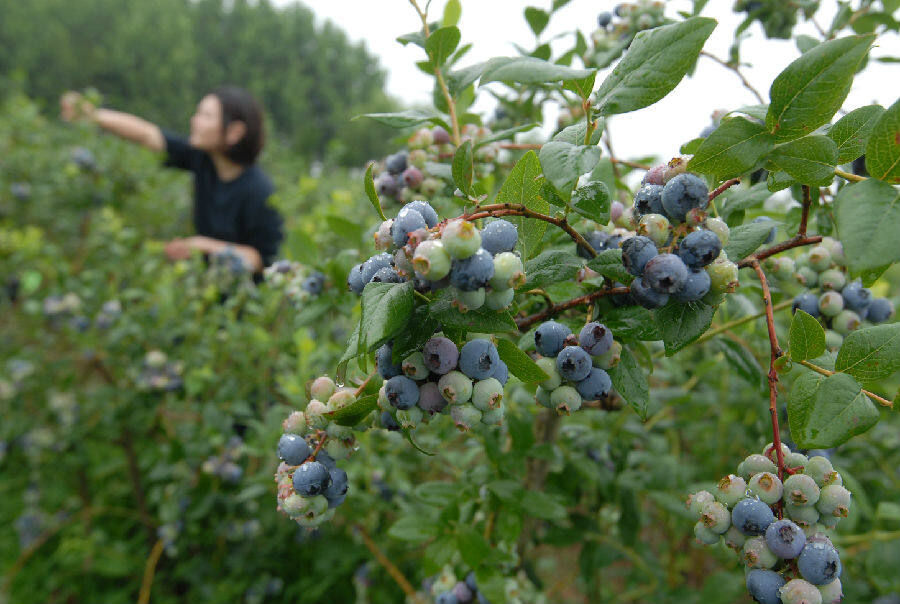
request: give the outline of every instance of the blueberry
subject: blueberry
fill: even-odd
[[[402,364],[392,362],[392,343],[389,342],[384,344],[375,353],[376,367],[381,377],[386,380],[398,375],[402,375]]]
[[[451,259],[444,246],[440,240],[429,240],[421,242],[416,248],[412,261],[412,265],[416,273],[423,278],[429,280],[439,280],[448,275],[451,267]]]
[[[467,431],[480,422],[483,417],[483,412],[478,409],[471,404],[455,404],[450,409],[450,414],[451,418],[458,429],[463,432]]]
[[[576,383],[576,389],[584,400],[597,400],[607,395],[612,387],[611,380],[607,372],[602,369],[596,368],[591,368],[587,377]]]
[[[428,228],[432,228],[438,225],[439,218],[436,212],[428,202],[423,200],[413,200],[402,207],[401,212],[405,209],[413,210],[419,212],[425,221]]]
[[[612,346],[613,338],[612,332],[604,325],[596,321],[592,321],[584,326],[579,334],[579,345],[587,351],[590,355],[594,356],[604,354]]]
[[[622,258],[625,269],[631,274],[635,276],[642,276],[646,265],[650,260],[658,255],[658,251],[655,243],[649,238],[644,236],[638,235],[625,240],[622,244]]]
[[[705,230],[697,230],[687,235],[681,243],[678,250],[678,254],[685,264],[691,268],[699,268],[704,267],[712,263],[719,255],[722,249],[722,243],[716,234],[711,231]]]
[[[599,13],[597,19],[599,28],[605,28],[611,23],[612,18],[612,14],[607,11]]]
[[[438,595],[435,600],[435,604],[458,604],[458,600],[456,596],[453,591],[446,591],[439,594]]]
[[[493,255],[503,252],[511,252],[514,248],[518,239],[517,227],[512,223],[502,219],[497,219],[487,224],[481,232],[481,246]]]
[[[480,249],[481,243],[481,236],[479,231],[471,222],[458,219],[449,222],[444,226],[441,235],[441,239],[444,244],[445,248],[453,258],[462,259],[467,258],[475,253]]]
[[[687,279],[681,289],[672,295],[677,301],[685,303],[700,300],[707,294],[711,286],[711,280],[708,272],[702,269],[696,269],[690,271]]]
[[[557,368],[561,376],[565,379],[576,382],[580,381],[587,378],[591,371],[592,365],[592,360],[590,356],[583,348],[576,346],[567,346],[560,351],[556,360]]]
[[[636,303],[641,306],[648,309],[654,309],[664,307],[668,302],[669,298],[668,294],[657,292],[649,287],[644,279],[636,279],[632,282],[630,293]]]
[[[550,406],[558,411],[564,413],[570,413],[579,410],[583,400],[577,389],[571,386],[563,385],[553,390],[550,394]]]
[[[473,391],[471,399],[474,406],[483,412],[498,408],[503,398],[503,385],[492,376],[486,379],[477,381],[473,386]]]
[[[459,371],[454,370],[442,376],[438,382],[438,387],[441,394],[448,403],[456,405],[464,403],[471,399],[473,386],[470,378]]]
[[[492,375],[492,377],[498,380],[501,384],[505,386],[508,381],[509,377],[509,371],[507,366],[504,361],[500,360],[497,367]]]
[[[435,415],[441,413],[446,406],[447,402],[440,393],[437,383],[433,382],[427,382],[419,388],[419,396],[418,407],[431,415]]]
[[[710,530],[714,533],[720,535],[728,531],[731,525],[731,516],[726,506],[718,501],[711,501],[702,506],[700,516],[700,521]]]
[[[383,411],[380,418],[382,427],[390,431],[400,431],[400,426],[394,418],[389,411]]]
[[[541,382],[540,385],[547,390],[550,391],[558,387],[562,384],[562,378],[557,368],[555,359],[550,357],[541,357],[536,362],[537,366],[549,377]]]
[[[842,585],[840,579],[836,579],[832,582],[818,587],[822,597],[822,604],[839,604],[843,599]]]
[[[858,280],[847,284],[841,292],[845,307],[851,310],[859,312],[865,310],[870,304],[872,300],[871,291],[862,287],[862,283]]]
[[[447,130],[440,126],[435,126],[432,130],[433,142],[437,145],[447,144],[451,142],[451,137]]]
[[[381,175],[373,181],[379,195],[384,197],[395,198],[398,196],[401,188],[402,180],[399,180],[392,175],[387,173]]]
[[[872,300],[867,309],[865,318],[873,323],[881,323],[886,321],[894,314],[894,308],[893,304],[889,299],[883,298],[877,298]]]
[[[650,238],[657,246],[664,246],[670,237],[670,224],[667,218],[661,214],[652,213],[646,214],[639,219],[636,234]],[[625,244],[623,242],[623,253],[624,255]]]
[[[419,229],[427,229],[427,224],[425,218],[417,211],[407,206],[398,213],[391,226],[391,234],[395,247],[401,247],[407,244],[410,233]]]
[[[466,584],[472,592],[477,592],[478,590],[477,582],[475,573],[471,571],[466,575],[465,581]]]
[[[611,235],[605,242],[598,251],[603,251],[617,249],[621,248],[624,239],[622,235]]]
[[[311,450],[304,438],[296,434],[283,434],[280,439],[278,445],[278,456],[286,463],[293,466],[297,466],[303,463],[310,454]]]
[[[715,497],[709,491],[701,490],[689,496],[686,502],[686,506],[692,514],[698,517],[701,513],[703,507],[706,503],[714,501]]]
[[[843,310],[832,319],[832,327],[835,332],[845,336],[860,327],[862,320],[858,314],[850,310]]]
[[[494,264],[492,256],[485,249],[479,249],[478,251],[464,259],[453,261],[450,272],[450,283],[462,291],[473,291],[485,286],[494,275]]]
[[[426,342],[423,348],[423,354],[425,365],[431,372],[440,375],[444,375],[456,367],[459,359],[459,351],[454,343],[446,337],[433,337]]]
[[[747,498],[740,501],[735,505],[732,514],[732,522],[742,533],[749,536],[762,535],[770,524],[775,521],[775,517],[768,505],[759,500]]]
[[[319,461],[308,461],[299,466],[293,473],[293,488],[299,494],[306,497],[310,497],[323,494],[326,489],[330,486],[331,480],[328,468]]]
[[[315,272],[303,281],[301,288],[313,296],[321,295],[325,280],[325,276],[320,272]]]
[[[458,604],[469,604],[474,599],[473,590],[471,590],[465,582],[460,581],[453,587],[452,591],[457,598]]]
[[[664,175],[667,165],[665,164],[661,164],[651,168],[651,169],[647,171],[642,179],[641,184],[642,186],[647,184],[664,185]]]
[[[609,239],[609,234],[603,231],[594,230],[587,233],[583,233],[583,237],[595,252],[600,252],[604,247]],[[587,259],[592,258],[591,254],[589,254],[586,248],[579,244],[576,250],[578,256]]]
[[[534,335],[536,351],[544,357],[556,357],[565,345],[565,338],[572,333],[567,326],[552,320],[539,325]]]
[[[398,153],[390,155],[385,159],[385,168],[389,174],[394,175],[402,174],[407,167],[407,154],[404,152],[398,152]]]
[[[635,216],[642,216],[646,214],[657,214],[662,215],[666,214],[664,209],[662,200],[663,186],[655,184],[646,184],[641,187],[634,196],[634,202],[633,211]]]
[[[663,208],[670,219],[676,222],[683,222],[688,211],[694,208],[706,208],[708,204],[708,188],[705,182],[698,176],[688,173],[683,173],[675,176],[665,184],[661,196]]]
[[[500,361],[497,350],[493,343],[488,340],[476,339],[469,342],[462,347],[459,357],[459,366],[461,371],[470,378],[478,380],[483,380],[490,377],[496,369]]]
[[[787,582],[779,591],[782,604],[822,604],[822,599],[821,593],[817,587],[798,577]]]
[[[494,267],[494,274],[490,281],[490,286],[496,290],[519,287],[525,283],[526,279],[524,271],[524,267],[520,258],[513,253],[504,251],[496,254],[493,259]]]
[[[707,545],[714,545],[720,541],[721,535],[712,531],[700,520],[694,525],[694,535],[698,542]]]
[[[777,233],[777,227],[773,227],[770,231],[764,243],[769,244],[773,243],[776,237]],[[773,219],[767,216],[761,216],[756,218],[751,222],[755,223],[773,222]]]
[[[330,502],[334,499],[344,496],[348,490],[348,474],[342,469],[336,467],[328,471],[332,483],[326,488],[323,494]]]
[[[820,315],[818,298],[813,294],[809,292],[805,292],[798,295],[793,300],[791,308],[794,314],[797,310],[801,310],[809,314],[814,317],[818,317]]]
[[[420,169],[414,166],[410,166],[405,170],[403,171],[402,176],[403,181],[406,186],[411,189],[418,189],[422,183],[424,177]]]
[[[397,375],[387,380],[384,385],[386,397],[392,406],[398,409],[403,410],[413,407],[418,402],[419,396],[419,388],[413,380],[403,375]]]
[[[768,547],[763,536],[752,536],[746,540],[743,546],[743,560],[747,567],[764,569],[773,567],[778,563],[778,558]]]
[[[811,542],[804,547],[798,558],[798,568],[803,578],[814,585],[825,585],[840,577],[842,567],[838,552],[833,546],[823,542]]]
[[[419,381],[424,380],[429,376],[429,371],[424,362],[424,357],[422,353],[417,351],[408,356],[401,364],[402,370],[404,374],[414,380]]]
[[[766,569],[754,569],[749,571],[746,577],[746,584],[750,597],[761,604],[783,604],[780,595],[780,588],[785,585],[785,581],[780,574],[774,571]]]
[[[452,303],[462,313],[478,309],[485,305],[487,299],[486,290],[482,287],[472,291],[462,291],[454,287],[449,290],[453,297]]]
[[[742,477],[733,474],[729,474],[721,479],[717,484],[715,496],[715,499],[724,505],[728,508],[732,508],[737,502],[745,498],[747,489],[747,483]]]
[[[382,253],[371,257],[362,264],[361,270],[363,286],[371,281],[372,277],[382,268],[388,267],[392,267],[393,258],[390,253]]]
[[[362,294],[365,283],[362,279],[363,275],[362,269],[363,265],[362,263],[354,266],[348,274],[347,283],[350,290],[354,293],[358,295]]]
[[[687,267],[679,257],[673,254],[665,253],[654,257],[645,265],[643,279],[646,285],[658,293],[672,294],[680,290],[689,276]]]
[[[848,517],[851,498],[851,492],[839,484],[829,484],[821,489],[819,499],[816,504],[816,508],[823,516],[844,517]]]
[[[766,543],[770,550],[780,558],[785,559],[792,559],[798,556],[804,548],[806,544],[806,536],[802,529],[796,524],[790,520],[776,520],[767,527],[765,534]]]
[[[372,283],[400,283],[404,281],[404,279],[393,267],[383,267],[374,274],[371,280]]]
[[[785,479],[783,485],[785,502],[800,506],[806,505],[811,506],[816,504],[820,495],[820,490],[814,479],[810,476],[805,474],[794,474]]]
[[[766,504],[772,505],[781,500],[783,493],[783,483],[774,473],[767,472],[759,472],[752,476],[748,485],[748,489],[751,495],[758,498]]]

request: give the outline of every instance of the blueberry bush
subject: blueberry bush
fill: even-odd
[[[4,573],[1,596],[9,601],[243,601],[468,603],[473,602],[780,602],[897,601],[900,585],[893,561],[900,557],[900,441],[895,410],[900,389],[900,326],[893,322],[899,275],[900,104],[845,107],[855,75],[864,69],[887,73],[897,58],[884,53],[899,29],[897,1],[841,2],[829,28],[818,26],[819,2],[737,2],[733,9],[745,15],[727,60],[698,62],[717,23],[706,1],[678,13],[662,2],[625,2],[598,14],[594,32],[576,31],[552,45],[541,36],[566,0],[523,11],[536,45],[516,55],[466,65],[458,0],[447,0],[440,15],[411,0],[422,27],[397,41],[420,49],[419,69],[434,76],[433,107],[362,116],[398,130],[394,152],[352,172],[300,176],[274,149],[265,157],[280,187],[275,202],[288,219],[284,256],[254,281],[235,256],[166,263],[158,240],[179,232],[188,207],[183,179],[152,168],[150,155],[48,120],[20,95],[5,103],[0,121],[3,315],[0,450],[3,518],[16,530],[0,537]],[[629,160],[615,156],[609,126],[622,113],[650,110],[698,68],[733,71],[757,103],[726,109],[672,158],[657,148]],[[786,64],[763,97],[742,74],[741,42],[758,24],[767,38],[794,38],[801,56]],[[547,141],[534,129],[548,101],[564,107]],[[477,90],[488,85],[499,106],[490,118],[471,112]],[[793,34],[800,24],[814,25],[819,37]]]

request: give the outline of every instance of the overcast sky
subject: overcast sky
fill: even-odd
[[[696,77],[686,77],[677,88],[660,102],[642,110],[614,117],[610,124],[616,153],[623,157],[653,154],[666,157],[676,154],[681,143],[695,137],[710,121],[711,112],[719,108],[732,109],[757,102],[733,73],[702,57]],[[411,45],[404,47],[395,41],[399,35],[418,29],[421,23],[407,0],[306,0],[320,19],[335,22],[354,40],[361,40],[377,56],[388,73],[387,87],[390,94],[411,104],[429,102],[433,80],[415,68],[415,62],[424,58],[422,49]],[[473,42],[473,48],[461,63],[466,65],[497,56],[516,56],[515,43],[532,49],[535,40],[521,13],[527,5],[548,9],[552,0],[462,0],[462,43]],[[751,29],[752,37],[742,45],[743,59],[753,65],[744,68],[745,75],[768,101],[768,87],[774,77],[800,54],[792,41],[766,40],[756,23]],[[863,74],[858,75],[844,108],[850,109],[874,102],[890,105],[900,93],[900,64],[873,63]],[[574,0],[556,13],[542,36],[543,40],[579,28],[587,37],[594,28],[597,13],[605,7],[611,10],[618,3],[593,0]],[[734,0],[710,0],[703,14],[717,19],[719,24],[705,46],[706,50],[725,59],[740,16],[730,11]],[[875,56],[900,56],[900,37],[893,34],[881,38]],[[823,0],[819,20],[824,27],[829,23],[836,7],[835,0]],[[666,15],[675,16],[677,10],[690,10],[690,0],[669,0]],[[475,109],[492,110],[493,102],[489,94],[481,93]],[[431,14],[441,16],[445,0],[433,0]],[[814,28],[799,27],[794,32],[815,35]],[[568,49],[573,41],[570,36],[560,42]],[[548,107],[544,116],[555,116],[556,110]],[[290,0],[275,0],[276,4],[287,4]],[[600,72],[598,84],[606,73]]]

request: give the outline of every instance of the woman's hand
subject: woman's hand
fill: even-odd
[[[171,260],[181,260],[188,259],[191,255],[194,249],[196,249],[191,240],[194,238],[186,238],[174,239],[168,242],[165,247],[166,256]]]
[[[72,122],[84,119],[88,119],[95,113],[95,106],[81,94],[74,91],[68,91],[60,97],[60,110],[62,119],[68,122]]]

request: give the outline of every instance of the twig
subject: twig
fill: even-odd
[[[544,300],[548,307],[553,307],[553,302],[548,293],[545,290],[537,288],[539,289],[534,289],[526,291],[525,293],[531,295],[540,295]]]
[[[729,188],[741,182],[739,178],[733,178],[726,181],[721,185],[709,193],[708,199],[711,202]]]
[[[727,69],[734,72],[740,79],[744,87],[752,93],[760,104],[765,104],[763,97],[761,95],[746,78],[740,70],[738,66],[729,63],[706,51],[701,51],[701,55],[711,59]]]
[[[542,311],[516,320],[516,324],[520,331],[525,331],[532,325],[566,310],[582,304],[588,304],[600,298],[613,295],[625,294],[630,292],[630,287],[618,287],[614,288],[599,289],[589,294],[575,298],[553,305]]]
[[[803,197],[801,220],[798,230],[797,237],[806,237],[809,212],[811,204],[811,198],[810,187],[807,185],[802,185]]]
[[[822,375],[829,376],[834,375],[836,372],[820,367],[806,360],[801,360],[800,364]],[[893,402],[886,399],[865,389],[860,389],[863,393],[877,402],[884,407],[893,408]]]
[[[447,104],[451,121],[453,144],[458,147],[461,141],[459,123],[456,111],[456,107],[439,65],[434,65],[434,73],[443,96]],[[421,10],[418,4],[417,0],[409,0],[410,4],[414,7],[423,25],[424,37],[427,39],[431,34],[427,19],[427,4],[425,11]]]
[[[362,524],[356,524],[355,527],[359,533],[365,545],[380,564],[384,567],[394,580],[406,594],[410,598],[417,603],[422,604],[421,601],[412,585],[399,569],[382,551],[368,533]]]
[[[158,539],[154,545],[146,562],[143,579],[139,594],[138,604],[148,604],[150,598],[150,594],[158,562],[164,549],[164,544],[162,539]]]
[[[813,244],[821,242],[822,236],[815,235],[803,237],[796,236],[779,244],[766,248],[748,256],[738,263],[739,268],[751,267],[754,261],[761,261],[769,257],[790,249]]]
[[[852,182],[861,182],[867,180],[867,177],[862,176],[846,172],[838,168],[834,168],[834,173],[838,176]]]
[[[756,319],[765,315],[766,309],[757,313],[743,317],[739,319],[733,320],[720,326],[710,330],[695,341],[694,344],[699,344],[733,328]],[[772,307],[773,312],[792,306],[792,300],[786,300]]]
[[[375,373],[368,376],[360,385],[357,389],[354,394],[355,397],[359,397],[362,392],[368,384],[374,377]]]

